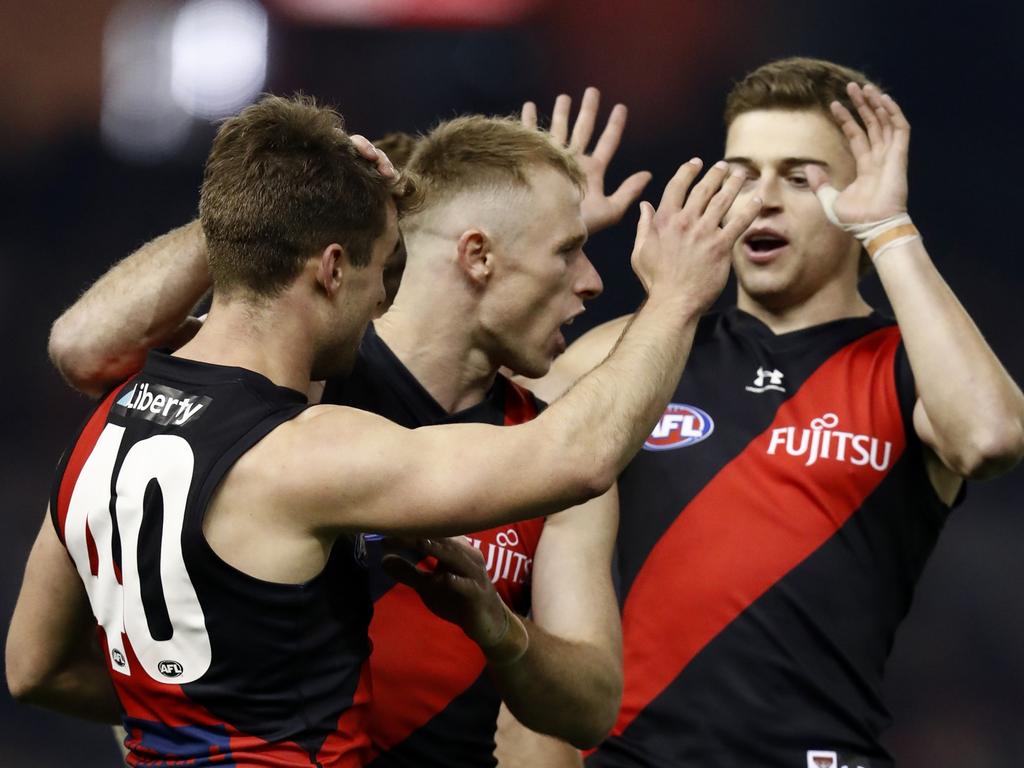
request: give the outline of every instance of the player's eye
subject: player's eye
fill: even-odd
[[[795,185],[794,186],[803,188],[808,186],[808,182],[806,177],[802,174],[793,174],[788,177],[791,184]]]

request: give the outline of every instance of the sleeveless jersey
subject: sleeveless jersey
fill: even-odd
[[[620,480],[621,525],[616,554],[623,622],[625,689],[622,708],[611,735],[587,760],[588,768],[616,766],[807,768],[880,768],[893,764],[877,739],[889,717],[880,697],[883,669],[898,625],[910,607],[913,589],[948,514],[927,478],[923,449],[913,430],[914,385],[897,326],[878,316],[841,320],[778,336],[746,312],[732,310],[702,319],[687,368],[663,417]]]
[[[205,364],[152,352],[141,372],[103,398],[60,463],[51,503],[52,520],[85,585],[98,625],[98,638],[123,709],[130,765],[328,766],[337,768],[362,765],[367,748],[366,721],[369,697],[367,626],[371,609],[365,568],[357,562],[352,540],[338,539],[323,571],[308,582],[294,585],[263,582],[228,565],[208,545],[202,529],[205,510],[218,484],[241,455],[280,424],[306,408],[306,397],[245,369]]]
[[[474,768],[494,765],[494,734],[500,698],[486,671],[483,653],[459,628],[429,612],[413,589],[395,582],[380,568],[381,542],[373,537],[367,543],[374,614],[370,627],[374,697],[371,708],[370,731],[375,758],[369,764],[375,768],[395,766]],[[454,422],[511,425],[532,419],[543,405],[528,392],[500,375],[482,403],[449,415],[411,374],[371,327],[365,336],[351,377],[327,383],[323,400],[376,412],[408,428]],[[530,604],[530,571],[545,519],[538,518],[471,534],[466,539],[483,554],[489,574],[501,598],[518,613],[527,614]]]

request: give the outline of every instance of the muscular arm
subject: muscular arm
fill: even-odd
[[[13,698],[82,718],[108,723],[120,722],[121,708],[96,642],[95,623],[79,576],[55,532],[47,514],[30,555],[9,631],[5,652],[7,682]]]
[[[546,522],[535,557],[532,575],[532,619],[525,622],[530,639],[526,654],[516,663],[491,668],[491,673],[507,707],[524,726],[565,740],[582,749],[594,746],[606,736],[614,723],[622,692],[621,627],[611,579],[611,554],[617,529],[618,501],[615,488],[587,504],[552,516]]]
[[[933,462],[932,478],[938,490],[949,489],[949,475],[976,478],[993,477],[1013,467],[1024,455],[1024,397],[933,264],[920,238],[904,237],[881,249],[875,235],[861,235],[874,259],[880,279],[896,315],[920,397],[913,413],[916,433],[942,463]],[[870,222],[882,222],[905,213],[907,192],[906,168],[910,126],[896,102],[870,84],[862,90],[852,83],[848,91],[867,130],[860,128],[848,111],[837,103],[831,108],[849,141],[857,163],[857,177],[832,203],[833,214],[845,229],[855,232]],[[816,189],[824,187],[821,171],[814,169]]]
[[[111,268],[56,320],[51,330],[48,349],[52,362],[71,385],[84,393],[96,396],[140,368],[149,349],[162,346],[179,347],[192,337],[200,325],[188,315],[210,286],[206,257],[205,239],[198,221],[194,221],[151,241]]]
[[[1024,397],[933,264],[920,239],[887,253],[878,263],[878,273],[897,317],[916,384],[919,398],[914,411],[914,426],[921,440],[930,446],[942,463],[956,475],[977,479],[997,476],[1011,469],[1024,455]]]
[[[509,428],[463,423],[404,430],[382,418],[353,409],[318,406],[275,430],[237,463],[220,491],[258,507],[289,508],[298,524],[314,531],[370,530],[421,535],[451,535],[554,512],[574,506],[606,491],[649,433],[675,387],[690,350],[698,317],[720,292],[727,278],[729,249],[754,216],[760,202],[752,199],[720,226],[743,181],[738,173],[725,181],[726,167],[717,165],[686,195],[700,165],[686,163],[667,187],[658,211],[645,204],[632,261],[650,295],[609,356],[534,421]]]

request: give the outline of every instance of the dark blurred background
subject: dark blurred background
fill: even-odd
[[[1021,221],[1020,95],[1024,68],[1019,40],[1024,29],[1022,3],[817,2],[810,0],[330,0],[121,0],[2,2],[0,6],[0,296],[7,360],[0,383],[5,544],[0,565],[0,624],[5,635],[27,554],[45,508],[52,467],[90,403],[68,390],[48,364],[45,343],[51,321],[106,267],[148,239],[195,216],[202,165],[218,117],[237,110],[263,90],[286,94],[300,89],[339,106],[351,129],[373,137],[391,130],[419,131],[460,112],[512,113],[528,98],[548,113],[556,93],[600,86],[607,110],[615,100],[629,104],[631,121],[609,181],[646,167],[656,176],[646,196],[654,200],[677,165],[694,154],[715,161],[722,151],[721,102],[732,81],[768,59],[797,54],[825,57],[864,70],[893,92],[913,124],[910,209],[934,259],[1016,380],[1024,378],[1021,308],[1024,275],[1016,227]],[[1019,554],[1024,537],[1024,470],[970,487],[966,501],[953,515],[920,585],[913,612],[899,634],[890,664],[887,695],[895,720],[886,741],[903,766],[994,768],[1024,765],[1024,563]],[[0,695],[0,767],[115,766],[119,760],[108,730],[15,704],[5,690]],[[641,293],[627,266],[635,213],[619,227],[595,237],[588,249],[607,286],[574,333],[634,307]],[[885,304],[876,282],[865,290],[875,303]]]

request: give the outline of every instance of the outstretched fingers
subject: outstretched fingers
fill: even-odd
[[[556,99],[553,110],[551,124],[549,130],[552,141],[561,146],[566,144],[568,139],[568,126],[572,100],[570,96],[566,94],[560,94]]]
[[[731,247],[751,225],[759,215],[763,205],[762,198],[754,196],[749,198],[740,204],[734,205],[730,208],[728,220],[722,226],[722,236]]]
[[[729,173],[728,164],[723,161],[718,161],[707,171],[702,179],[694,186],[682,208],[683,213],[695,220],[703,216],[711,200],[719,191]],[[742,180],[742,173],[738,178]]]
[[[628,110],[624,104],[616,104],[612,109],[605,127],[592,153],[592,157],[606,167],[610,162],[618,148],[627,122]]]
[[[736,199],[741,189],[745,176],[744,171],[736,170],[728,175],[710,198],[702,215],[702,219],[711,226],[718,227]]]
[[[870,153],[870,147],[867,136],[864,131],[847,108],[837,101],[833,101],[830,106],[833,114],[839,123],[840,128],[850,144],[851,151],[860,169],[863,161]]]
[[[641,171],[633,174],[623,181],[615,192],[608,197],[609,202],[617,209],[624,212],[640,195],[652,179],[652,174],[647,171]]]
[[[681,209],[689,189],[694,180],[699,173],[703,162],[698,158],[692,158],[681,166],[666,185],[657,210],[659,216],[672,216]]]
[[[857,83],[848,83],[847,92],[865,127],[870,145],[873,150],[882,143],[881,129],[874,111],[868,103],[862,88]]]
[[[592,138],[600,104],[600,93],[596,87],[588,87],[585,91],[580,105],[580,109],[575,121],[569,143],[569,148],[573,153],[584,154]]]
[[[538,115],[536,103],[528,101],[523,104],[521,111],[521,124],[526,127],[532,130],[536,129],[538,125]]]

